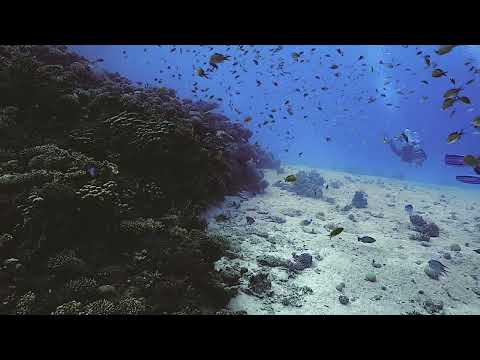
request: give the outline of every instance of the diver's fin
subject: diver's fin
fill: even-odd
[[[474,176],[456,176],[456,179],[461,182],[471,184],[480,184],[480,177]]]
[[[464,166],[466,165],[464,161],[464,156],[460,155],[450,155],[446,154],[445,157],[445,163],[446,165],[457,166]]]

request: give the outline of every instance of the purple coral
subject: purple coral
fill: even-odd
[[[410,221],[415,227],[415,231],[416,231],[423,234],[427,237],[438,237],[439,235],[439,228],[436,224],[432,222],[428,223],[419,215],[413,215],[411,216],[410,217]]]
[[[421,232],[431,237],[438,237],[439,235],[439,228],[435,223],[431,222],[421,228]]]
[[[367,199],[367,195],[365,192],[361,191],[356,191],[354,196],[352,200],[352,205],[357,208],[366,208],[368,204]]]
[[[422,216],[418,215],[414,215],[410,216],[410,222],[416,227],[422,227],[427,225],[426,221],[424,220]]]

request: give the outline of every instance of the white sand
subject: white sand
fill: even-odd
[[[241,288],[248,288],[248,277],[262,269],[269,272],[272,283],[273,296],[261,298],[241,292],[230,303],[231,310],[244,310],[251,314],[400,314],[414,311],[427,314],[424,303],[429,299],[436,303],[443,302],[442,314],[480,314],[480,297],[475,292],[480,286],[479,255],[472,250],[480,248],[480,218],[474,219],[480,215],[480,191],[461,190],[454,187],[431,186],[383,178],[348,174],[317,169],[328,182],[339,180],[344,184],[341,188],[324,190],[324,197],[333,197],[337,203],[330,204],[323,200],[303,197],[270,185],[265,193],[246,200],[235,197],[228,198],[222,206],[209,211],[209,231],[227,235],[240,257],[234,260],[223,258],[216,264],[219,271],[226,266],[246,267],[250,271],[242,277]],[[256,259],[259,255],[272,255],[291,260],[293,253],[308,252],[314,256],[313,266],[290,279],[288,269],[258,266]],[[440,228],[440,237],[430,239],[429,248],[408,237],[414,233],[404,207],[408,203],[413,204],[415,211],[426,219],[435,222]],[[438,259],[449,268],[449,274],[436,281],[425,274],[424,269],[429,259]],[[350,203],[357,190],[364,190],[368,196],[368,208],[343,212],[339,209]],[[300,170],[312,170],[308,168],[290,166],[282,176],[273,171],[266,171],[265,175],[270,184]],[[331,223],[345,228],[342,234],[330,240],[325,225]],[[339,303],[341,293],[335,288],[341,282],[345,283],[344,293],[351,301],[346,306]],[[280,214],[286,207],[303,211],[301,216],[291,217]],[[264,220],[269,215],[280,215],[286,218],[286,223],[278,224]],[[213,216],[228,212],[232,218],[224,223],[217,223]],[[367,236],[377,239],[374,243],[357,242],[357,236]],[[375,272],[378,282],[365,281],[365,274]],[[461,252],[449,251],[452,243],[461,245]],[[245,216],[252,216],[256,221],[253,225],[247,226]],[[304,227],[300,224],[303,219],[313,219],[311,224]],[[268,238],[251,234],[251,231],[268,233]],[[315,217],[318,212],[325,213],[325,221]],[[303,228],[316,230],[317,234],[304,233]],[[240,204],[239,209],[229,206],[232,200]],[[374,269],[372,259],[384,266]],[[451,260],[442,258],[445,251],[451,254]],[[354,214],[356,223],[347,217]]]

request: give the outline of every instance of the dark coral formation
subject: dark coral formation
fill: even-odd
[[[428,224],[427,223],[423,218],[422,216],[418,215],[411,215],[410,217],[410,221],[414,226],[419,228],[424,226]]]
[[[293,261],[289,261],[288,266],[289,270],[297,272],[297,271],[301,271],[312,266],[312,255],[308,253],[303,253],[299,255],[293,254]]]
[[[420,234],[412,237],[414,240],[427,241],[432,237],[439,237],[439,227],[435,223],[431,222],[427,223],[427,221],[423,219],[420,215],[410,215],[410,221],[414,228],[412,228]]]
[[[215,112],[216,104],[178,99],[171,88],[139,87],[119,75],[95,70],[89,61],[61,46],[36,46],[0,46],[0,252],[1,263],[0,278],[1,313],[77,314],[214,313],[221,309],[236,292],[236,287],[225,284],[212,265],[228,250],[222,238],[206,235],[201,212],[211,202],[241,191],[261,192],[268,186],[259,167],[277,167],[277,163],[258,146],[249,144],[251,131]]]
[[[246,290],[246,292],[254,296],[263,297],[267,292],[271,290],[272,286],[269,274],[266,272],[260,272],[255,274],[251,275],[249,282],[249,286]]]
[[[435,223],[431,222],[421,228],[421,232],[431,237],[439,237],[439,228]]]
[[[356,208],[365,208],[368,206],[367,195],[365,192],[361,191],[356,191],[352,200],[352,206]]]
[[[319,199],[323,197],[323,189],[325,182],[324,178],[316,171],[304,172],[306,171],[301,171],[295,174],[296,180],[292,183],[288,183],[284,181],[278,181],[273,185],[275,186],[288,191],[293,192],[301,196],[313,198],[319,198]]]

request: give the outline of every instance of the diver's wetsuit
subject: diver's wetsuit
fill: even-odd
[[[417,166],[421,166],[427,157],[424,150],[415,145],[409,144],[404,144],[400,149],[395,145],[394,141],[390,141],[389,144],[391,149],[396,155],[400,157],[402,161],[409,162],[409,163],[414,162]]]

